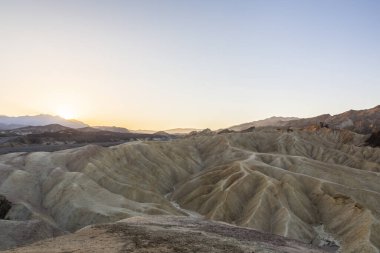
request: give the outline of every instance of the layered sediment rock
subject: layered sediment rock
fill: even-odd
[[[0,193],[16,204],[23,204],[30,212],[28,217],[38,217],[53,227],[72,232],[91,224],[110,222],[141,215],[169,215],[186,216],[189,210],[206,218],[283,236],[309,243],[325,245],[329,243],[321,237],[320,227],[328,235],[333,247],[339,246],[342,252],[379,252],[380,243],[380,149],[362,146],[367,138],[350,132],[327,129],[291,132],[261,129],[250,133],[230,133],[208,136],[201,136],[165,142],[137,142],[106,148],[91,145],[81,148],[56,152],[16,153],[0,156]]]
[[[251,229],[247,229],[233,226],[227,224],[186,217],[164,216],[151,216],[149,217],[136,217],[109,224],[93,225],[80,230],[73,234],[43,241],[33,244],[29,246],[8,251],[9,253],[36,252],[42,253],[61,252],[97,252],[101,253],[106,252],[112,253],[121,252],[152,252],[171,253],[180,252],[185,253],[200,252],[241,253],[262,252],[269,253],[273,252],[296,253],[321,253],[326,251],[317,249],[311,246],[279,236],[262,233]]]

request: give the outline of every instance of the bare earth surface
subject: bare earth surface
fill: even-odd
[[[104,223],[112,224],[98,226],[56,239],[77,241],[84,244],[102,246],[101,240],[109,241],[115,251],[126,250],[124,231],[114,238],[111,227],[132,232],[115,221],[138,216],[156,215],[171,215],[220,221],[244,228],[250,228],[267,233],[282,236],[325,248],[330,251],[338,251],[350,253],[378,253],[380,248],[380,149],[362,146],[367,137],[344,130],[321,129],[297,130],[292,132],[263,129],[247,133],[231,133],[207,136],[198,136],[170,141],[134,142],[106,148],[93,145],[54,152],[13,153],[0,156],[0,194],[5,196],[13,205],[6,217],[0,224],[0,249],[7,249],[64,233],[72,233],[89,225]],[[216,232],[220,237],[218,242],[227,247],[240,247],[240,241],[231,234],[220,235],[221,231],[235,231],[231,228],[226,230],[220,229]],[[29,223],[39,221],[42,229],[35,230],[32,226],[19,226],[20,222]],[[162,233],[147,232],[147,241],[156,240]],[[141,251],[136,246],[135,252],[154,252],[140,243]],[[135,231],[164,230],[160,225]],[[213,232],[199,227],[199,241],[204,234]],[[167,243],[175,237],[171,237],[176,227],[170,227]],[[86,232],[96,234],[97,240],[90,240]],[[207,234],[207,242],[212,243],[211,237]],[[187,238],[178,230],[179,237]],[[17,238],[9,235],[18,232]]]
[[[136,217],[109,224],[93,225],[80,230],[74,234],[41,241],[28,246],[6,251],[10,253],[25,253],[50,252],[54,253],[73,252],[147,252],[160,252],[164,253],[177,252],[189,253],[196,252],[202,253],[217,252],[232,252],[236,253],[267,252],[302,253],[306,252],[313,253],[320,253],[325,252],[302,243],[279,236],[275,236],[250,229],[237,227],[226,224],[199,219],[186,217],[166,216],[151,216],[149,217]]]

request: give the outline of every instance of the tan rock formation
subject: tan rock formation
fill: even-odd
[[[289,132],[263,129],[248,133],[235,133],[196,137],[165,142],[137,142],[106,148],[91,145],[81,148],[55,152],[15,153],[0,156],[0,192],[12,202],[26,204],[34,216],[38,217],[53,226],[72,232],[90,224],[109,222],[140,215],[187,215],[185,208],[208,218],[300,240],[307,243],[321,244],[329,242],[321,240],[320,228],[340,245],[342,252],[380,252],[380,149],[360,146],[367,137],[349,132],[326,129]],[[179,203],[180,209],[172,201]]]
[[[219,253],[249,253],[254,252],[271,253],[275,252],[292,253],[323,253],[324,251],[316,249],[310,245],[306,245],[297,241],[278,236],[263,233],[250,229],[241,228],[222,223],[208,221],[200,219],[170,216],[152,216],[150,217],[136,217],[109,224],[93,225],[80,230],[73,234],[43,241],[28,246],[6,251],[10,253],[24,253],[28,252],[51,253],[76,252],[81,253],[85,252],[112,253],[124,252],[135,253],[145,252],[166,253],[190,253],[194,252],[205,253],[212,252]]]

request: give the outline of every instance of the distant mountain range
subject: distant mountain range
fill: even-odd
[[[288,127],[303,128],[315,125],[319,126],[321,122],[326,126],[336,129],[344,129],[363,134],[368,134],[372,132],[380,131],[380,105],[373,108],[362,110],[350,110],[337,115],[323,114],[315,117],[307,118],[296,118],[290,117],[286,118],[282,117],[273,117],[266,119],[242,124],[230,127],[228,129],[236,131],[240,131],[252,127]]]
[[[166,133],[171,134],[185,134],[189,133],[193,131],[200,131],[204,129],[188,128],[176,128],[172,129],[164,130]]]
[[[100,130],[113,132],[124,133],[128,133],[130,132],[127,128],[112,126],[94,126],[92,127]]]
[[[9,130],[21,128],[26,128],[19,131],[24,132],[28,132],[28,128],[26,127],[35,126],[39,126],[58,125],[75,129],[89,127],[89,125],[80,121],[76,120],[67,120],[63,118],[58,116],[54,116],[46,114],[39,114],[41,115],[29,116],[19,116],[15,117],[7,116],[0,116],[0,130]],[[126,128],[122,127],[112,126],[91,126],[92,128],[101,130],[119,133],[132,133],[153,134],[157,132],[157,130],[130,130]],[[203,129],[187,128],[174,128],[176,129],[163,130],[168,134],[186,134],[193,131],[198,131]],[[54,127],[50,126],[47,128],[33,128],[29,129],[30,130],[39,132],[45,130],[48,132],[54,131]],[[92,131],[89,128],[88,131]],[[86,129],[81,129],[84,131]]]
[[[126,142],[139,140],[162,141],[169,140],[176,137],[163,132],[159,132],[155,134],[134,133],[117,131],[124,131],[126,130],[112,127],[110,129],[116,131],[109,131],[91,127],[75,128],[71,128],[56,124],[49,124],[51,125],[39,126],[30,126],[7,130],[0,130],[0,154],[15,152],[49,151],[53,151],[77,147],[89,144],[94,144],[103,146],[107,146],[119,144]]]
[[[61,117],[44,114],[32,116],[19,116],[15,117],[5,116],[0,116],[0,130],[14,129],[22,127],[31,126],[42,126],[54,124],[58,124],[62,126],[73,128],[79,128],[88,127],[89,125],[77,120],[67,120]]]
[[[162,132],[164,132],[168,134],[176,134],[180,135],[183,134],[187,134],[194,131],[201,131],[204,129],[188,128],[173,128],[175,129],[162,130]],[[132,132],[137,133],[141,133],[152,134],[157,132],[157,130],[129,130]]]
[[[318,125],[322,122],[323,124],[327,125],[331,128],[340,129],[345,129],[364,134],[368,134],[376,131],[380,131],[380,105],[373,108],[364,110],[351,110],[337,115],[323,114],[315,117],[307,118],[285,117],[273,117],[262,120],[254,121],[233,126],[226,128],[232,131],[241,131],[255,127],[287,127],[304,128],[309,126]],[[21,128],[32,126],[60,125],[64,127],[74,128],[76,129],[89,127],[89,125],[77,120],[67,120],[58,116],[54,116],[45,114],[40,114],[42,115],[13,117],[5,116],[0,116],[0,130],[5,130]],[[130,130],[126,128],[113,126],[93,126],[92,129],[121,133],[139,133],[152,134],[158,132],[154,130]],[[195,131],[199,132],[203,129],[187,128],[173,128],[175,129],[163,130],[166,134],[187,134]],[[57,130],[52,126],[50,131],[48,128],[46,132]],[[24,129],[20,129],[24,132],[28,132],[28,128]],[[45,129],[32,130],[35,131],[42,131]]]
[[[51,133],[63,131],[70,129],[72,128],[67,127],[57,124],[48,124],[50,125],[40,126],[30,126],[13,129],[6,130],[2,130],[3,133],[13,134],[20,135],[36,134],[47,133]]]

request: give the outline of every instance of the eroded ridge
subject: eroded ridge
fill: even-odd
[[[137,142],[106,148],[91,145],[80,148],[55,152],[15,153],[0,156],[0,192],[12,202],[28,210],[27,215],[19,211],[18,219],[31,220],[42,220],[55,228],[71,232],[91,224],[110,222],[141,215],[169,215],[187,216],[185,209],[198,213],[202,217],[292,238],[308,243],[319,244],[317,227],[323,225],[324,230],[339,244],[341,252],[379,252],[380,244],[380,183],[380,149],[361,146],[366,137],[351,132],[326,129],[318,131],[297,131],[289,132],[263,129],[248,133],[234,133],[195,137],[167,142]]]

